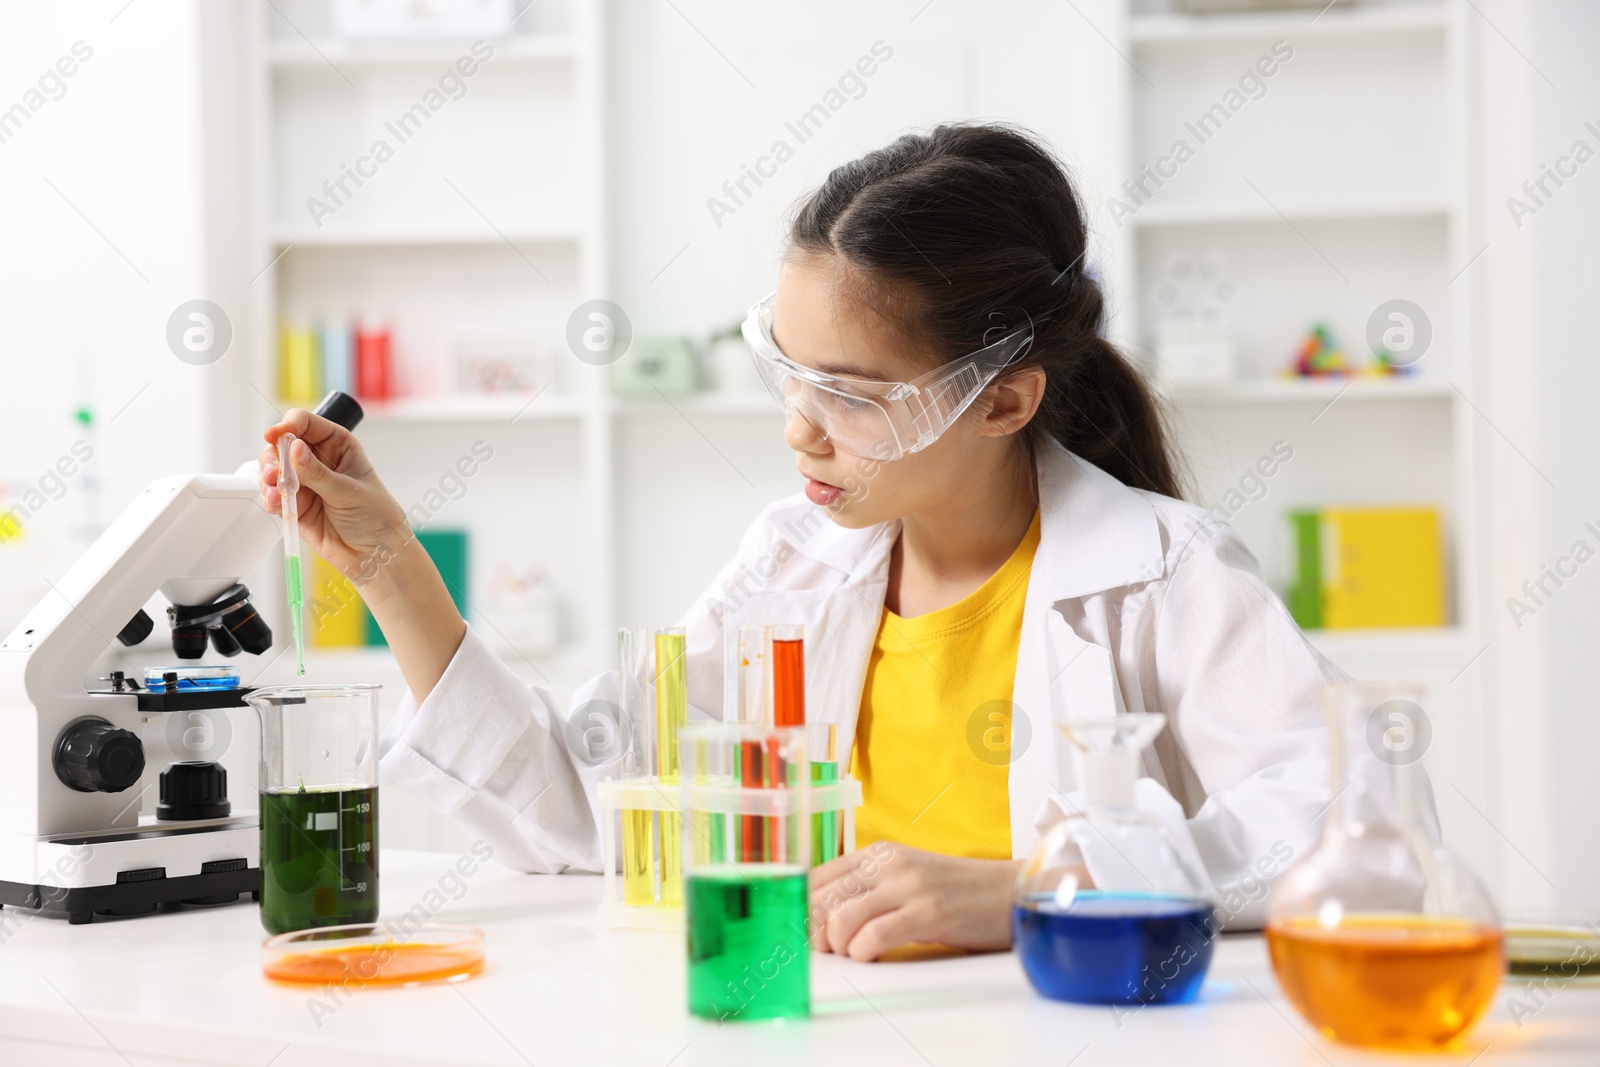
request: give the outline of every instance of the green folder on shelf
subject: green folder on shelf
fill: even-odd
[[[437,567],[458,610],[465,616],[468,609],[467,591],[469,570],[468,533],[464,530],[433,530],[417,532],[417,539]],[[371,646],[387,647],[387,641],[369,611],[366,615],[366,645]]]
[[[1320,517],[1317,511],[1291,511],[1288,516],[1294,538],[1295,577],[1287,591],[1286,601],[1292,616],[1302,629],[1318,629],[1322,627],[1322,603]]]

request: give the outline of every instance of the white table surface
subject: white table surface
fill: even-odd
[[[1111,1067],[1389,1064],[1600,1065],[1600,986],[1553,989],[1537,1013],[1516,1023],[1507,998],[1537,1004],[1524,986],[1510,982],[1499,991],[1493,1012],[1454,1053],[1422,1059],[1378,1056],[1327,1044],[1293,1013],[1274,983],[1259,936],[1223,937],[1198,1004],[1149,1008],[1117,1018],[1110,1009],[1055,1004],[1035,996],[1009,953],[898,964],[860,964],[814,953],[812,1019],[723,1026],[687,1016],[682,935],[602,927],[596,909],[602,883],[594,876],[520,876],[490,864],[466,881],[466,892],[436,917],[483,927],[489,964],[485,973],[464,983],[355,991],[333,1015],[314,1019],[309,992],[270,983],[261,977],[257,908],[247,903],[69,927],[64,921],[10,915],[0,931],[0,1064],[109,1067],[204,1063],[282,1067],[435,1064],[634,1064],[653,1067],[871,1064],[875,1067],[981,1064]],[[387,851],[382,856],[382,914],[395,916],[419,902],[453,865],[454,855]]]

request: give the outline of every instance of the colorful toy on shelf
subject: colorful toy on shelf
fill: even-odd
[[[1350,361],[1326,324],[1314,323],[1295,354],[1293,362],[1284,372],[1284,377],[1320,378],[1325,377],[1389,377],[1407,375],[1414,369],[1408,365],[1399,365],[1387,351],[1379,351],[1375,360],[1367,365],[1358,367]]]
[[[1368,366],[1367,371],[1370,375],[1383,377],[1388,376],[1408,376],[1415,372],[1415,357],[1411,358],[1409,362],[1403,363],[1396,362],[1396,357],[1386,349],[1380,349],[1376,354],[1374,362]]]
[[[1355,370],[1340,347],[1335,342],[1331,332],[1325,324],[1317,323],[1312,326],[1296,352],[1293,363],[1288,372],[1289,376],[1310,377],[1342,377],[1354,375]]]

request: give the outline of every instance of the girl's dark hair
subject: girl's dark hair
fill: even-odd
[[[1087,235],[1083,208],[1061,164],[1031,136],[1002,125],[956,124],[908,135],[834,170],[801,207],[791,229],[791,247],[805,253],[838,256],[862,284],[862,301],[948,361],[992,342],[1006,330],[1031,322],[1035,333],[1030,350],[1014,367],[1040,366],[1046,374],[1045,397],[1023,434],[1030,447],[1046,435],[1130,486],[1176,497],[1182,492],[1158,404],[1139,371],[1101,334],[1106,307],[1100,286],[1084,271]]]

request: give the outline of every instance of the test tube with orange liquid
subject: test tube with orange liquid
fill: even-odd
[[[806,721],[804,666],[804,626],[800,624],[778,624],[771,627],[773,691],[773,724],[779,727],[805,726]],[[768,786],[785,781],[786,775],[792,771],[809,775],[808,767],[768,766]],[[795,844],[792,839],[789,843],[791,850]]]

